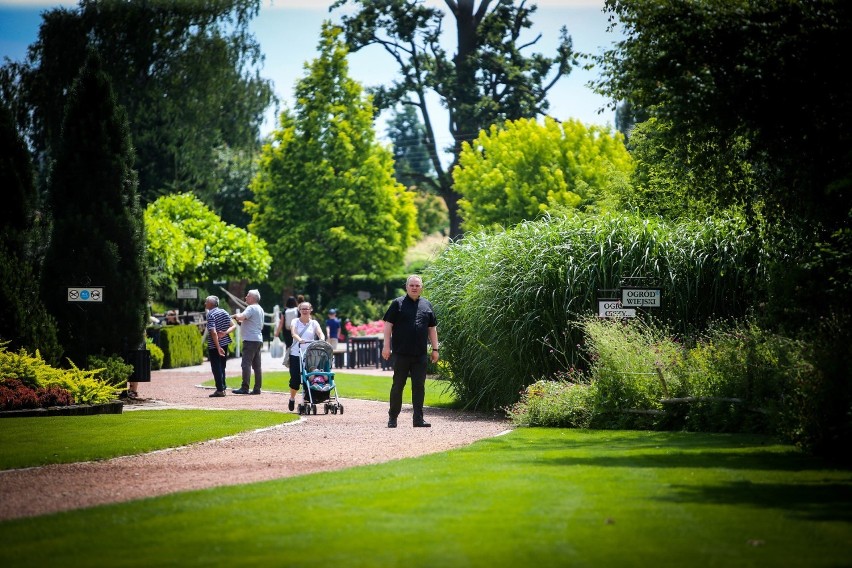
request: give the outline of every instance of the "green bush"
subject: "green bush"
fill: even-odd
[[[117,387],[124,388],[128,380],[132,375],[134,370],[132,365],[125,363],[124,359],[116,355],[112,355],[108,357],[102,356],[88,356],[89,369],[98,371],[97,376],[103,381],[110,385]]]
[[[91,371],[81,370],[71,363],[71,369],[64,372],[62,376],[45,386],[60,386],[72,394],[75,404],[102,404],[116,399],[123,386],[118,388],[96,377],[98,371]]]
[[[194,325],[175,325],[162,327],[159,334],[160,346],[163,352],[163,359],[162,368],[174,368],[197,365],[203,363],[203,349],[198,328]]]
[[[80,370],[71,362],[71,368],[66,370],[55,368],[47,364],[38,352],[32,356],[23,349],[16,352],[7,351],[5,344],[0,344],[0,376],[4,379],[17,379],[24,385],[35,390],[59,387],[69,392],[76,404],[96,404],[108,402],[115,399],[120,390],[97,377],[99,370],[92,371]]]
[[[627,324],[589,318],[583,322],[589,369],[585,374],[575,371],[548,381],[538,381],[525,390],[520,401],[508,409],[509,416],[517,425],[612,428],[684,429],[693,431],[745,432],[781,435],[808,448],[807,435],[826,432],[825,427],[818,424],[832,403],[825,397],[812,395],[821,385],[813,360],[813,344],[767,332],[749,321],[737,324],[715,325],[688,347],[669,337],[665,328],[634,322]],[[848,396],[840,406],[848,409]]]
[[[568,380],[542,380],[534,383],[525,389],[519,402],[509,407],[507,414],[516,426],[587,428],[591,425],[595,413],[594,402],[595,394],[594,389],[584,382],[581,375],[575,374]]]
[[[153,342],[153,339],[149,338],[146,341],[146,349],[150,352],[151,362],[151,370],[158,370],[163,367],[164,353],[162,349]]]
[[[703,431],[774,432],[780,428],[780,421],[795,381],[798,377],[812,369],[806,343],[767,332],[750,321],[734,325],[715,326],[708,330],[671,370],[673,377],[684,384],[685,391],[692,397],[702,399],[694,401],[683,418],[683,428]]]
[[[38,294],[37,273],[29,261],[18,257],[0,242],[0,303],[3,307],[3,316],[0,320],[0,340],[8,339],[12,349],[24,348],[32,352],[38,351],[47,362],[58,364],[63,351],[58,336],[56,320],[46,308]]]
[[[681,346],[669,336],[664,328],[658,328],[639,321],[623,322],[589,317],[582,321],[585,337],[585,347],[589,354],[589,374],[592,378],[597,418],[595,427],[625,428],[652,426],[662,408],[661,399],[683,394],[677,381],[665,380],[668,368],[675,364],[681,354]]]
[[[25,385],[34,389],[52,383],[64,374],[64,371],[48,364],[37,350],[33,356],[22,348],[15,352],[8,350],[8,343],[2,342],[0,346],[0,376],[4,379],[18,379]]]
[[[848,466],[852,459],[849,449],[852,445],[852,360],[849,347],[852,342],[852,323],[846,315],[837,315],[822,320],[817,328],[809,333],[803,342],[801,361],[792,375],[790,394],[785,400],[782,428],[787,437],[804,449],[843,462]]]

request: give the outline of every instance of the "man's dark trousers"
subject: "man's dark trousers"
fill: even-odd
[[[397,418],[401,411],[402,405],[402,396],[409,374],[412,380],[412,391],[413,423],[423,422],[423,408],[425,397],[425,384],[428,356],[427,354],[419,355],[411,355],[393,354],[392,358],[394,371],[392,387],[390,393],[390,400],[389,417],[393,419]]]
[[[225,377],[226,373],[227,351],[227,346],[225,349],[225,355],[219,355],[217,348],[208,348],[208,355],[217,391],[226,391],[226,386]]]

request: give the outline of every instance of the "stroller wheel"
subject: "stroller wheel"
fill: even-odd
[[[329,404],[325,404],[324,407],[324,414],[326,414],[326,416],[329,412]]]
[[[317,413],[317,408],[316,404],[312,404],[311,407],[311,411],[315,416]]]
[[[300,415],[304,414],[304,405],[300,404],[299,404],[297,408],[298,412],[299,416]]]
[[[339,409],[339,413],[342,414],[343,414],[344,410],[344,408],[342,404],[340,404],[338,405]]]

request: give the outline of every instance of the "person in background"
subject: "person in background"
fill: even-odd
[[[219,298],[211,295],[206,298],[204,307],[208,310],[207,317],[208,341],[208,355],[217,391],[208,396],[213,397],[224,397],[226,393],[225,373],[227,358],[227,346],[232,342],[230,334],[236,327],[229,314],[219,307]]]
[[[285,309],[280,315],[278,324],[275,333],[276,336],[281,336],[285,344],[285,355],[283,358],[283,364],[286,368],[289,364],[289,351],[293,343],[291,328],[293,320],[299,317],[298,301],[295,297],[291,296],[287,300]]]
[[[241,325],[241,334],[243,339],[242,350],[242,383],[240,388],[231,391],[236,394],[261,394],[262,380],[261,357],[261,350],[263,343],[262,333],[265,314],[259,303],[261,295],[257,289],[248,290],[245,300],[247,305],[244,311],[235,315],[234,319]],[[252,370],[254,370],[254,389],[249,391],[250,382]]]
[[[412,383],[413,427],[428,427],[432,425],[424,421],[423,410],[425,395],[425,382],[428,359],[427,352],[427,341],[431,343],[431,359],[433,363],[438,361],[438,348],[437,321],[431,302],[420,297],[422,292],[422,279],[416,275],[410,275],[406,282],[406,295],[393,300],[383,318],[385,322],[382,357],[388,361],[393,353],[393,376],[390,397],[388,428],[397,428],[397,418],[401,411],[403,390],[410,374]]]
[[[176,312],[173,310],[169,310],[166,314],[166,325],[178,325],[179,323]]]
[[[338,319],[335,307],[328,310],[328,319],[325,321],[327,340],[334,350],[338,347],[339,335],[341,327],[341,320]]]
[[[291,328],[293,339],[293,344],[290,351],[290,379],[289,383],[290,391],[290,398],[288,404],[288,409],[293,412],[295,405],[295,398],[301,384],[300,353],[300,342],[308,342],[316,340],[324,340],[325,338],[319,322],[312,318],[312,305],[308,302],[301,302],[299,306],[300,316],[293,321]]]
[[[127,391],[126,395],[128,399],[134,400],[139,399],[138,390],[138,382],[134,381],[128,381],[127,385]]]

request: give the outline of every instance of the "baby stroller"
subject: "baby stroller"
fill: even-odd
[[[338,399],[334,375],[331,369],[333,358],[333,349],[330,344],[324,341],[313,341],[300,344],[300,357],[301,379],[303,391],[303,403],[299,404],[297,408],[299,414],[317,414],[317,403],[324,403],[324,413],[343,414],[344,408]]]

